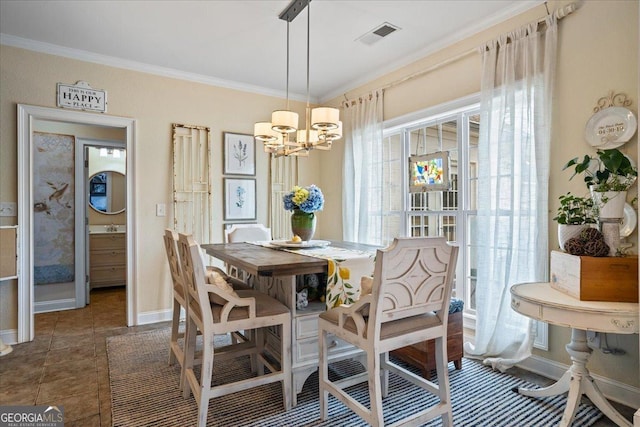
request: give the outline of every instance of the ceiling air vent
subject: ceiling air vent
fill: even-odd
[[[372,30],[359,37],[357,40],[365,44],[370,45],[374,44],[383,38],[394,32],[400,28],[389,23],[385,22]]]

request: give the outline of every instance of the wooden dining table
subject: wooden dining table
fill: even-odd
[[[292,404],[297,405],[297,396],[302,390],[305,381],[318,367],[318,315],[326,309],[325,303],[320,301],[310,301],[307,307],[299,310],[296,306],[296,284],[300,282],[299,276],[318,274],[326,279],[328,268],[328,259],[309,256],[252,243],[222,243],[218,244],[201,244],[202,249],[209,255],[229,265],[240,269],[253,276],[253,283],[256,288],[274,297],[290,308],[292,315],[292,350]],[[330,359],[362,358],[362,351],[335,337],[331,342]],[[375,251],[376,247],[357,243],[335,241],[331,241],[330,246],[359,251]],[[271,331],[274,340],[278,340],[278,331]],[[276,341],[269,347],[274,350],[279,348]]]
[[[324,259],[307,256],[288,251],[265,247],[257,244],[243,242],[239,243],[201,244],[202,249],[209,255],[226,263],[237,267],[255,276],[268,277],[298,275],[327,272],[327,261]],[[351,242],[335,241],[330,241],[330,246],[363,251],[376,250],[375,246]]]

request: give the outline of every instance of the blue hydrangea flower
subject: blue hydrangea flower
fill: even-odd
[[[284,209],[290,211],[295,209],[299,209],[307,213],[315,212],[323,209],[324,201],[324,197],[322,191],[315,185],[311,185],[305,188],[296,186],[292,191],[283,197]]]

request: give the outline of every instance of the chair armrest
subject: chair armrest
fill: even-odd
[[[217,286],[209,284],[205,284],[205,289],[208,293],[212,293],[216,295],[227,302],[223,306],[221,313],[221,321],[226,322],[228,319],[229,314],[234,307],[248,307],[249,311],[249,318],[256,318],[256,303],[254,297],[250,297],[242,298],[234,295],[221,289]]]
[[[351,305],[342,305],[331,310],[338,310],[338,324],[342,329],[347,319],[351,318],[355,324],[357,336],[364,337],[366,327],[366,323],[363,314],[368,315],[368,311],[373,300],[373,296],[371,294],[367,294]]]

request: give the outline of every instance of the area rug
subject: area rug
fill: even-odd
[[[193,397],[184,400],[178,388],[180,372],[179,365],[168,366],[169,328],[155,331],[111,337],[107,339],[107,345],[112,403],[112,424],[119,427],[156,426],[191,426],[197,423],[197,406]],[[450,363],[449,372],[454,426],[472,426],[537,427],[557,425],[561,419],[566,400],[565,395],[547,398],[531,398],[520,395],[511,390],[515,387],[532,385],[516,377],[496,372],[476,361],[464,359],[462,370],[454,370]],[[207,426],[258,426],[262,427],[305,426],[367,426],[364,422],[340,402],[330,396],[328,419],[323,422],[319,419],[318,378],[315,372],[308,379],[298,397],[298,405],[286,413],[283,409],[280,384],[271,384],[210,400]],[[434,397],[391,373],[388,398],[383,401],[385,424],[392,423],[417,408],[434,403]],[[243,376],[249,371],[249,357],[235,361],[228,361],[216,366],[214,370],[215,382]],[[587,427],[602,417],[600,411],[589,405],[580,404],[573,427]],[[345,372],[363,369],[359,363],[350,360],[331,365],[331,375],[338,376]],[[366,384],[352,387],[363,403],[369,403]],[[424,425],[431,427],[442,425],[438,418]]]

